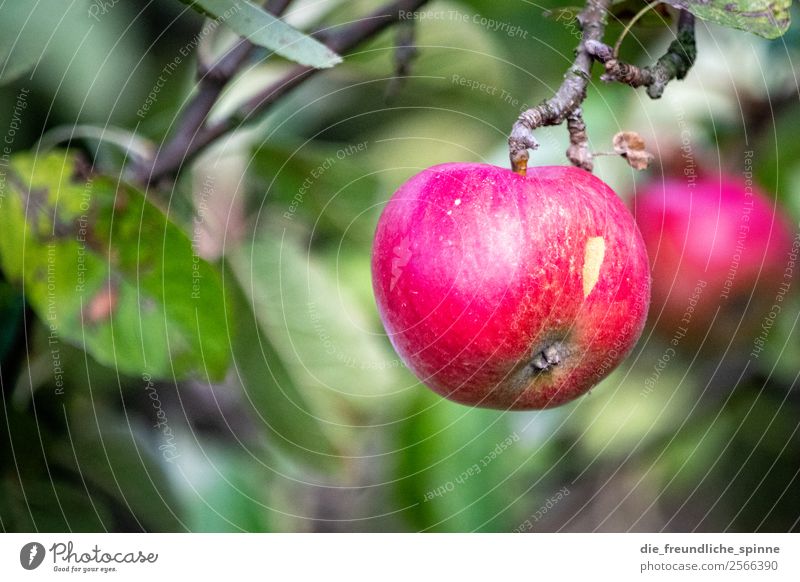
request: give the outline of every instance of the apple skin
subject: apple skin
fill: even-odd
[[[702,344],[721,348],[738,343],[740,339],[750,344],[759,330],[764,317],[773,305],[784,275],[793,239],[790,226],[780,211],[756,186],[746,184],[743,178],[729,175],[700,174],[694,181],[673,177],[649,183],[633,197],[635,217],[644,238],[652,266],[653,284],[653,303],[650,311],[656,331],[663,336],[677,339],[694,348]]]
[[[530,167],[525,177],[495,166],[471,163],[451,163],[431,167],[410,178],[391,198],[380,217],[373,246],[372,277],[377,306],[386,331],[402,360],[429,388],[452,400],[469,405],[505,409],[542,409],[565,404],[586,392],[620,363],[638,340],[646,320],[650,291],[649,265],[643,241],[630,212],[608,186],[587,171],[571,167]]]

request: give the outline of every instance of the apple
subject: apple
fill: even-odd
[[[591,174],[575,167],[531,167],[525,177],[495,166],[471,163],[449,163],[428,168],[406,181],[386,204],[378,223],[373,246],[372,277],[377,306],[387,334],[404,363],[430,388],[449,399],[465,404],[504,409],[542,409],[563,404],[587,392],[621,362],[638,340],[646,320],[650,291],[650,275],[645,246],[631,214],[609,186]]]
[[[770,308],[786,290],[781,291],[793,238],[790,228],[780,210],[754,185],[743,178],[725,174],[706,173],[690,178],[671,177],[648,184],[633,197],[635,217],[643,235],[652,265],[653,285],[653,302],[651,313],[655,329],[675,344],[684,343],[693,348],[704,342],[711,346],[723,347],[735,344],[739,338],[752,342]]]

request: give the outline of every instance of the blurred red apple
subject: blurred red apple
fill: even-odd
[[[391,198],[381,216],[375,236],[372,261],[373,285],[379,312],[390,339],[407,366],[427,385],[445,397],[465,404],[508,409],[540,409],[563,404],[585,393],[619,364],[637,341],[645,322],[650,292],[649,266],[641,236],[629,211],[607,185],[588,172],[572,167],[530,167],[525,178],[503,168],[482,164],[452,163],[432,167],[409,179]]]
[[[707,174],[689,179],[670,178],[650,183],[634,197],[636,220],[642,232],[652,265],[653,285],[653,302],[651,313],[656,329],[673,340],[674,345],[685,340],[693,345],[708,339],[710,344],[727,346],[738,337],[751,342],[765,315],[781,293],[789,253],[792,247],[792,234],[785,218],[775,204],[753,185],[736,176]]]

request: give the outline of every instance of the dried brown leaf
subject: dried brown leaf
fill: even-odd
[[[646,169],[654,158],[652,154],[645,149],[646,146],[644,141],[638,133],[630,131],[624,131],[616,134],[613,138],[613,147],[615,152],[625,158],[630,166],[637,170],[642,170]]]

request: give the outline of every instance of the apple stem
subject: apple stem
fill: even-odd
[[[571,143],[566,153],[571,164],[592,171],[592,155],[587,146],[586,126],[581,115],[581,105],[586,98],[587,87],[591,77],[591,67],[595,60],[603,64],[606,70],[601,79],[608,82],[614,81],[627,84],[634,88],[644,86],[652,99],[660,98],[669,82],[674,79],[682,80],[687,75],[696,58],[695,27],[694,15],[685,10],[680,10],[675,40],[669,46],[665,54],[653,65],[640,68],[617,59],[614,49],[603,42],[606,23],[604,19],[613,0],[588,0],[577,18],[582,30],[581,39],[576,50],[576,56],[561,85],[553,96],[536,106],[521,113],[513,126],[508,140],[511,169],[519,174],[525,175],[529,158],[528,150],[535,150],[539,146],[532,133],[538,127],[559,125],[566,121]]]
[[[529,156],[528,149],[536,149],[538,145],[532,134],[533,129],[545,126],[559,125],[573,115],[585,99],[587,86],[591,78],[591,69],[594,59],[586,48],[586,43],[592,41],[601,41],[605,30],[605,17],[612,0],[587,0],[586,5],[577,18],[583,31],[573,64],[567,72],[561,85],[553,97],[520,114],[512,129],[508,142],[512,170],[524,176]]]

